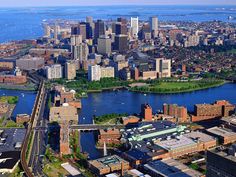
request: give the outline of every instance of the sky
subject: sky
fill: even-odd
[[[3,2],[0,2],[0,7],[24,7],[28,6],[32,7],[43,6],[87,6],[108,5],[236,5],[236,0],[0,0]]]

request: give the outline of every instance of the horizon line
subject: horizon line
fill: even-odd
[[[94,7],[111,6],[236,6],[236,4],[204,4],[134,4],[136,5],[130,4],[105,4],[99,5],[101,4],[93,5],[78,5],[80,4],[74,5],[68,5],[64,4],[66,5],[41,5],[37,6],[25,5],[7,6],[0,6],[0,8],[34,8],[51,7]]]

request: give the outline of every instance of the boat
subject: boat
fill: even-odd
[[[144,96],[147,96],[147,94],[144,94]]]
[[[26,96],[24,94],[24,93],[21,93],[22,97]]]

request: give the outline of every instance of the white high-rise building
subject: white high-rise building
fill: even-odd
[[[44,24],[43,28],[44,26],[44,37],[50,38],[51,34],[51,29],[49,25],[48,24]]]
[[[51,66],[46,66],[46,75],[47,79],[57,79],[62,78],[62,68],[60,64],[55,64]]]
[[[171,60],[169,59],[158,58],[157,60],[156,58],[156,72],[159,74],[159,78],[171,77]]]
[[[101,67],[98,65],[90,65],[88,68],[88,80],[91,81],[99,81],[101,78]]]
[[[136,17],[131,17],[131,32],[133,37],[137,37],[138,36],[139,28],[139,21],[138,17],[134,18]]]
[[[157,37],[158,33],[158,18],[155,16],[151,17],[150,18],[150,28],[152,35],[154,38]]]

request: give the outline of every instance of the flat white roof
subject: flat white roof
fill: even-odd
[[[106,175],[106,177],[119,177],[117,174],[113,173],[111,174]]]
[[[80,175],[81,174],[80,171],[79,171],[75,168],[72,166],[67,162],[68,163],[65,163],[61,164],[62,167],[73,176]]]

